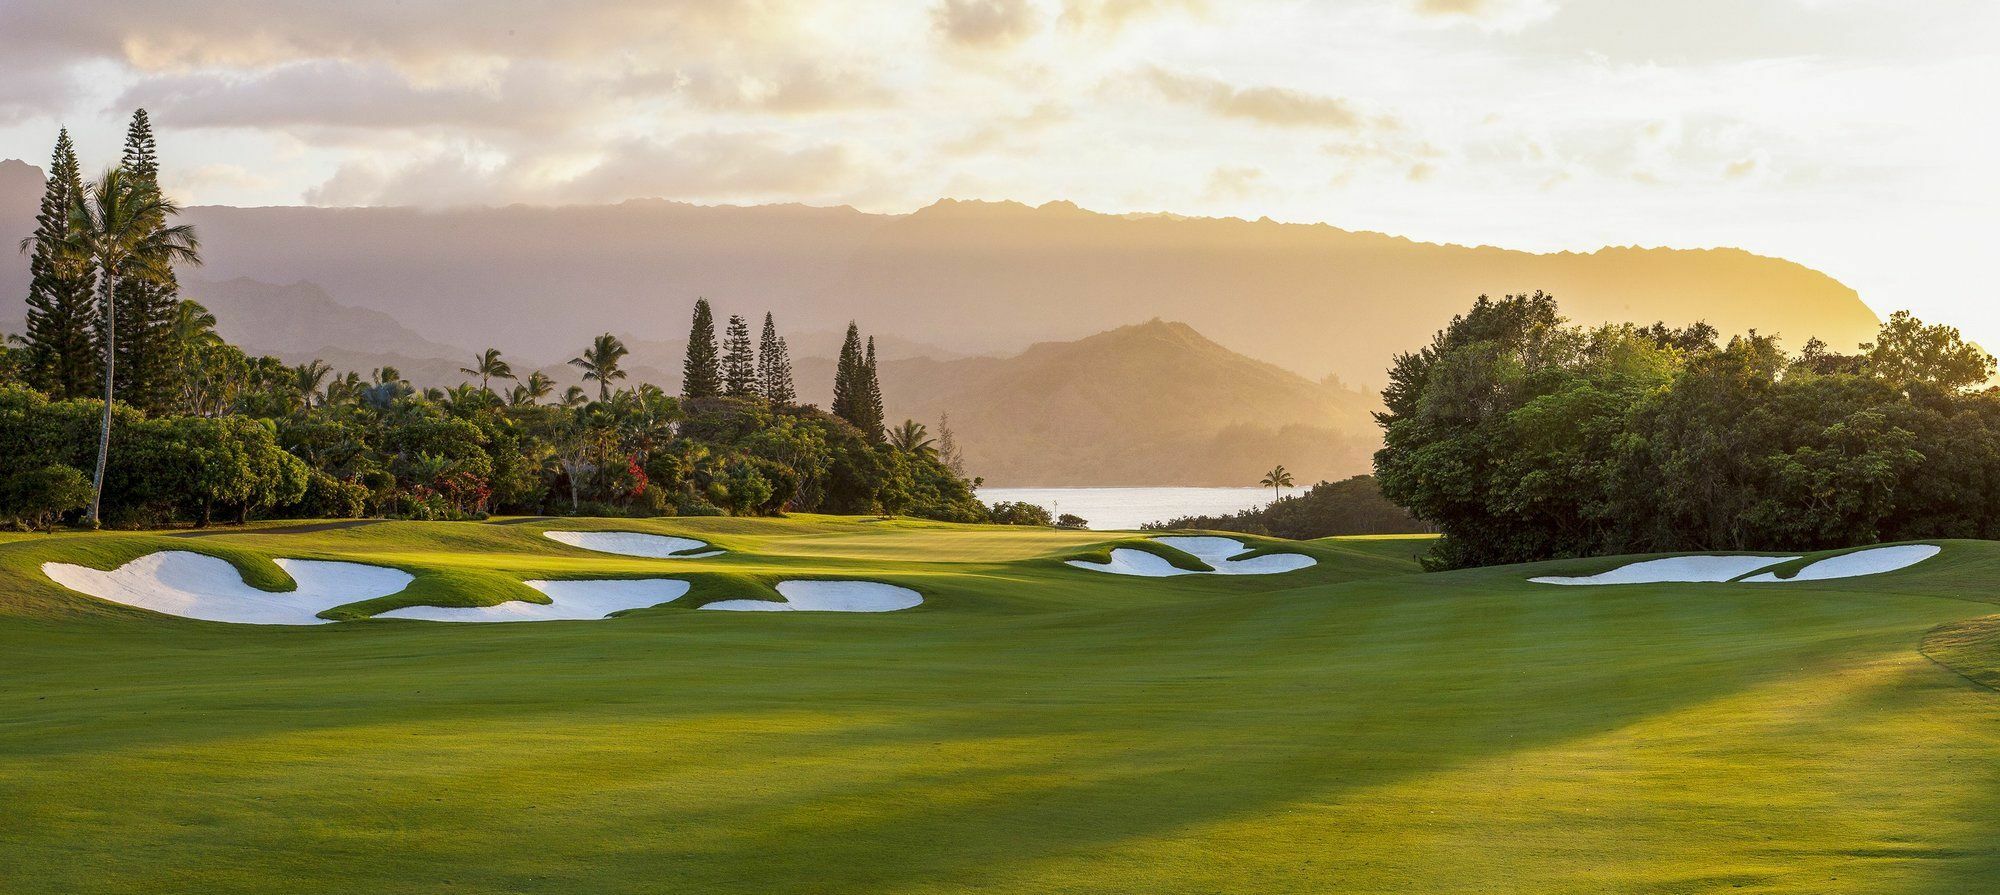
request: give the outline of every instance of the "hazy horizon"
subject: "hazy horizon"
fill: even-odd
[[[1906,308],[2000,344],[2000,309],[1975,300],[1984,235],[1996,228],[1996,174],[1986,156],[2000,125],[1991,104],[1965,102],[1968,89],[2000,81],[2000,6],[1967,0],[1910,6],[1878,0],[1778,0],[1639,4],[1600,0],[1386,0],[1310,4],[1189,0],[940,0],[934,3],[735,2],[430,5],[216,2],[164,17],[131,0],[11,5],[0,11],[0,42],[13,72],[0,91],[0,156],[44,165],[55,127],[69,125],[89,168],[112,160],[129,110],[148,107],[159,129],[164,186],[189,204],[251,205],[599,204],[649,196],[705,204],[807,203],[902,214],[942,198],[1074,203],[1110,214],[1153,212],[1329,225],[1435,243],[1547,252],[1616,246],[1731,247],[1802,263],[1854,287],[1878,314]]]

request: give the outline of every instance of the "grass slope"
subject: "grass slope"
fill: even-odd
[[[1536,586],[1525,578],[1596,567],[1588,560],[1421,576],[1412,539],[1339,539],[1294,545],[1321,565],[1282,576],[1128,578],[1062,566],[1104,537],[1078,532],[812,518],[377,524],[332,529],[277,525],[189,537],[105,533],[0,539],[0,892],[300,892],[1621,892],[1973,892],[2000,878],[2000,698],[1992,583],[2000,574],[2000,544],[1950,541],[1940,557],[1887,577],[1776,585]],[[57,589],[35,570],[48,559],[107,566],[163,546],[216,553],[272,585],[270,558],[292,556],[390,563],[417,575],[411,595],[476,601],[527,578],[678,574],[698,582],[678,603],[608,621],[486,625],[377,621],[306,629],[194,623],[114,606]],[[683,607],[791,577],[859,577],[918,588],[925,605],[883,615],[682,612]],[[538,532],[591,526],[697,536],[731,552],[707,560],[642,560],[575,550]]]

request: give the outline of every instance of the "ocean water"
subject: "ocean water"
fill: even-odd
[[[980,488],[978,498],[989,503],[1001,501],[1025,502],[1046,507],[1054,514],[1070,513],[1084,518],[1093,530],[1136,529],[1140,524],[1191,515],[1221,515],[1268,504],[1273,498],[1272,489],[1250,487],[1063,487],[1059,488]],[[1285,489],[1286,496],[1297,493],[1297,489]]]

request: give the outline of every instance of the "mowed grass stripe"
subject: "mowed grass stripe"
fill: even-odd
[[[1138,579],[1064,568],[1056,558],[1102,536],[983,528],[802,519],[650,521],[633,529],[727,542],[731,569],[764,576],[825,571],[923,583],[922,610],[878,615],[746,615],[654,609],[607,621],[478,626],[393,622],[271,629],[198,623],[127,611],[88,612],[21,572],[21,552],[61,551],[129,535],[68,536],[0,543],[0,805],[0,888],[7,891],[800,892],[1910,892],[1975,891],[2000,868],[1989,820],[2000,813],[2000,698],[1928,661],[1916,648],[1934,628],[1993,614],[1968,598],[2000,556],[2000,545],[1953,541],[1937,562],[1875,582],[1562,588],[1528,584],[1522,567],[1419,576],[1407,542],[1308,542],[1321,566],[1282,577]],[[433,575],[503,563],[509,574],[691,568],[703,561],[580,557],[536,532],[574,522],[503,526],[384,524],[335,531],[198,538],[266,556],[409,557]],[[1992,656],[1977,632],[1953,653],[1966,663]]]

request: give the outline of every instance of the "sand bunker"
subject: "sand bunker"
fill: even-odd
[[[719,549],[696,553],[686,553],[709,545],[705,542],[688,538],[655,535],[635,532],[621,532],[549,531],[544,533],[546,537],[568,545],[599,552],[650,558],[702,558],[720,555],[725,551]]]
[[[1790,578],[1780,578],[1769,572],[1742,579],[1745,583],[1779,583],[1791,581],[1823,580],[1880,574],[1905,568],[1926,560],[1942,552],[1937,545],[1920,544],[1872,548],[1812,562]]]
[[[672,601],[689,592],[690,583],[676,579],[605,580],[525,581],[526,585],[549,596],[552,603],[542,604],[514,601],[483,607],[449,607],[419,606],[405,607],[376,614],[374,618],[395,618],[450,622],[507,622],[602,619],[615,612],[658,605]]]
[[[1551,576],[1530,578],[1530,582],[1563,585],[1594,585],[1687,582],[1715,582],[1776,583],[1834,579],[1878,574],[1908,567],[1937,555],[1942,549],[1936,545],[1920,544],[1872,548],[1813,562],[1791,578],[1780,578],[1774,572],[1751,573],[1796,560],[1800,557],[1730,555],[1720,556],[1687,556],[1641,561],[1592,576],[1570,577]]]
[[[45,563],[41,570],[59,585],[97,598],[168,614],[210,621],[250,624],[303,625],[327,623],[315,614],[338,605],[389,595],[405,589],[413,576],[400,570],[358,563],[286,559],[274,561],[297,582],[295,591],[270,593],[248,585],[234,566],[219,558],[186,551],[162,551],[135,559],[110,572],[64,563]]]
[[[1552,576],[1531,578],[1530,582],[1563,585],[1596,585],[1693,582],[1725,582],[1774,565],[1798,559],[1794,557],[1727,555],[1723,556],[1687,556],[1641,561],[1591,576],[1571,577]]]
[[[786,598],[786,602],[739,599],[712,602],[699,607],[705,610],[750,611],[889,612],[913,607],[922,603],[922,597],[917,591],[893,585],[863,581],[781,581],[775,589]]]
[[[1230,559],[1251,550],[1243,542],[1229,538],[1210,536],[1162,536],[1151,540],[1190,554],[1211,566],[1214,572],[1200,572],[1177,568],[1165,559],[1146,551],[1128,548],[1113,548],[1108,564],[1071,559],[1068,564],[1076,567],[1117,574],[1147,577],[1164,577],[1198,574],[1246,575],[1275,574],[1294,571],[1315,565],[1317,560],[1302,554],[1272,554],[1238,560]]]

